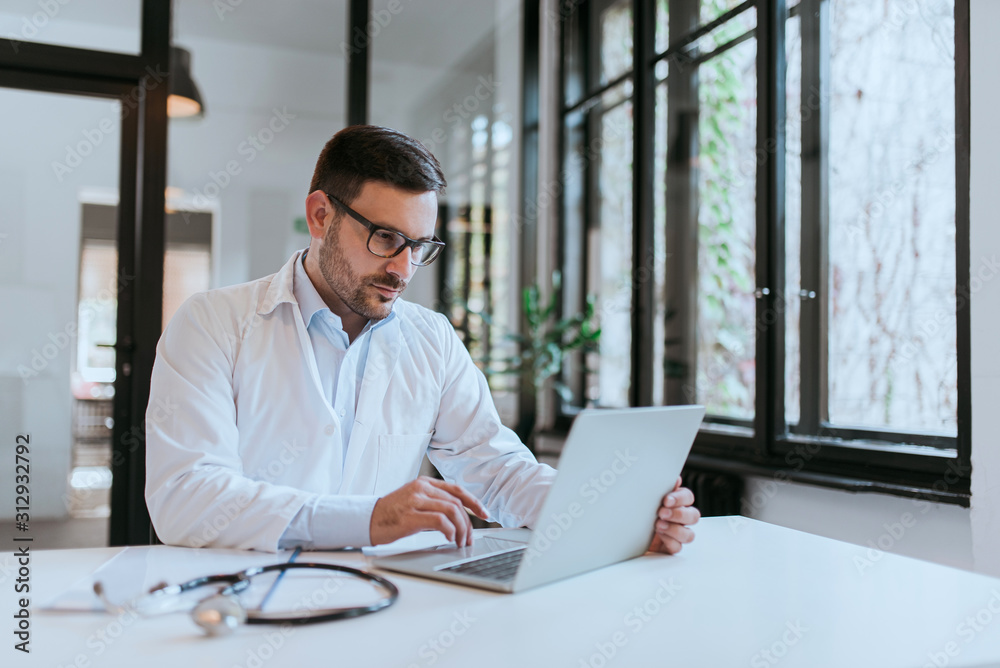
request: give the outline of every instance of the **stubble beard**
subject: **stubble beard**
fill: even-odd
[[[341,301],[356,314],[374,321],[382,320],[389,316],[396,298],[405,290],[407,284],[388,274],[372,274],[365,276],[360,276],[352,271],[343,251],[335,237],[341,221],[336,221],[328,227],[323,244],[319,252],[318,263],[321,274],[329,286]],[[372,283],[400,291],[393,297],[387,297],[372,287]]]

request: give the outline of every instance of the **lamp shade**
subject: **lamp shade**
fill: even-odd
[[[170,53],[170,88],[167,106],[168,117],[175,118],[198,116],[204,116],[204,104],[199,90],[191,76],[191,53],[182,47],[172,46]]]

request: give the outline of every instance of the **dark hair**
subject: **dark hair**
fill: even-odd
[[[367,181],[378,181],[416,193],[429,192],[442,193],[447,184],[440,164],[430,151],[415,139],[390,128],[370,125],[358,125],[345,128],[335,134],[324,147],[317,161],[310,187],[310,193],[320,189],[349,204],[356,198]]]

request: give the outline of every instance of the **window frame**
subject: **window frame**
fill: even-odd
[[[856,491],[874,491],[970,506],[971,388],[969,286],[969,0],[955,0],[956,253],[956,297],[958,376],[957,436],[832,425],[821,418],[825,387],[825,340],[826,299],[804,299],[800,325],[800,427],[785,424],[784,396],[785,328],[782,305],[784,280],[785,90],[785,21],[796,14],[801,18],[803,92],[827,82],[829,0],[804,0],[788,9],[785,0],[747,0],[677,40],[671,12],[671,38],[666,51],[655,51],[656,0],[633,0],[633,68],[606,84],[589,89],[589,74],[584,66],[584,91],[579,99],[566,101],[566,62],[575,12],[586,17],[595,0],[580,0],[561,20],[559,93],[559,161],[563,168],[566,117],[628,77],[633,81],[633,267],[643,267],[654,247],[654,179],[665,178],[670,189],[670,156],[666,174],[655,174],[653,145],[656,95],[655,64],[665,59],[673,70],[691,63],[684,50],[693,41],[754,6],[757,12],[757,28],[692,61],[697,63],[753,35],[757,40],[757,145],[769,158],[757,163],[756,192],[756,370],[753,422],[712,416],[698,433],[690,463],[726,472],[760,475]],[[821,159],[802,164],[802,290],[825,285],[828,255],[825,151],[819,150]],[[653,367],[655,300],[655,282],[633,280],[630,405],[653,405]],[[681,294],[669,304],[687,316],[666,322],[667,338],[680,341],[682,351],[694,348],[693,296]],[[828,109],[823,105],[802,122],[802,147],[824,148],[828,135]],[[563,246],[585,231],[573,229],[566,217],[565,201],[560,201],[558,263],[565,276],[586,275],[586,266],[567,267]],[[674,262],[667,267],[668,283],[681,286],[695,274],[694,262]],[[673,225],[665,231],[675,242],[688,232],[676,219],[697,225],[696,211],[668,213]],[[566,429],[579,409],[554,400],[559,407],[555,429]],[[664,377],[666,404],[686,403],[678,384]],[[575,38],[587,64],[592,32],[585,21]]]

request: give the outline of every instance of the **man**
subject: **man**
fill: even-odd
[[[147,414],[147,505],[158,536],[169,544],[272,550],[300,545],[315,549],[382,544],[424,530],[438,530],[459,545],[472,544],[471,524],[466,510],[506,526],[534,526],[556,471],[539,463],[510,430],[501,425],[484,377],[443,315],[399,299],[418,266],[431,263],[444,245],[434,238],[438,195],[446,185],[439,163],[421,144],[391,129],[357,125],[338,132],[321,151],[305,204],[311,241],[307,251],[296,253],[276,274],[252,282],[194,295],[178,310],[160,340],[151,382],[150,404],[169,408]],[[652,549],[673,554],[694,537],[690,527],[700,518],[691,493],[677,482],[659,510]],[[445,481],[416,476],[425,452]]]

